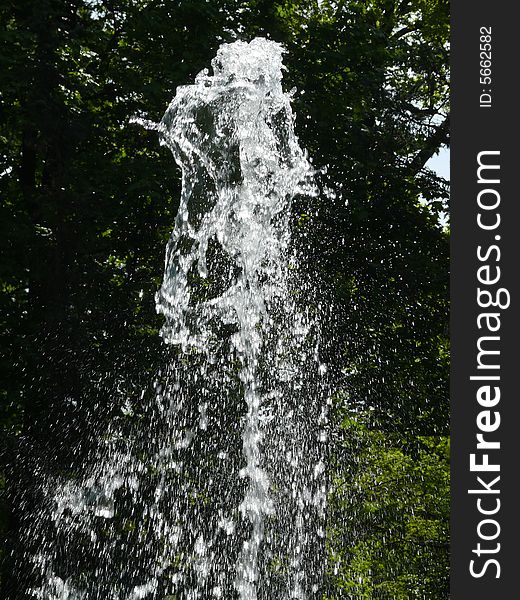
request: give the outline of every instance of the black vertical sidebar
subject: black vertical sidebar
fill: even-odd
[[[497,600],[518,597],[520,526],[520,345],[519,337],[520,223],[520,152],[519,99],[517,95],[520,52],[520,2],[452,0],[451,70],[452,82],[451,178],[451,316],[452,368],[451,372],[452,444],[451,596],[453,600]],[[471,454],[475,467],[471,471]]]

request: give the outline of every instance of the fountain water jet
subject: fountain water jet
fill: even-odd
[[[161,142],[170,148],[182,172],[182,192],[174,229],[167,247],[164,278],[156,298],[157,310],[166,317],[161,336],[174,349],[172,362],[158,379],[147,432],[135,429],[129,442],[122,445],[116,430],[99,452],[98,459],[78,481],[49,481],[47,494],[55,498],[51,519],[56,541],[65,530],[99,559],[90,561],[90,576],[63,567],[62,553],[49,545],[34,559],[45,580],[33,596],[47,599],[142,598],[276,600],[317,598],[320,585],[325,494],[321,439],[325,420],[323,368],[318,359],[319,339],[316,303],[310,303],[291,242],[291,207],[295,196],[315,194],[312,169],[296,138],[289,95],[282,91],[282,46],[259,37],[251,42],[222,45],[212,63],[213,75],[203,70],[192,85],[181,86],[160,124],[134,120],[160,133]],[[115,524],[129,516],[139,535],[122,535]],[[106,534],[99,536],[100,520],[114,523]],[[68,540],[64,552],[73,555],[79,543]]]
[[[157,298],[157,307],[168,319],[162,333],[166,341],[205,350],[214,335],[215,320],[234,325],[237,331],[231,336],[231,352],[240,358],[240,373],[247,410],[243,436],[243,448],[246,464],[241,473],[248,478],[247,493],[239,508],[252,525],[251,535],[244,543],[238,562],[236,587],[242,600],[255,600],[259,553],[264,534],[264,517],[272,512],[268,475],[262,470],[260,414],[262,395],[258,383],[259,360],[265,338],[273,334],[269,310],[277,301],[288,303],[289,285],[287,275],[290,204],[295,194],[312,192],[310,166],[295,137],[289,97],[283,93],[281,85],[282,49],[277,43],[255,38],[250,44],[239,42],[221,47],[213,63],[214,75],[204,72],[198,76],[195,85],[180,87],[158,129],[182,169],[183,191],[175,229],[168,249],[164,281]],[[208,278],[206,254],[213,239],[218,243],[220,253],[227,257],[234,275],[229,287],[210,300],[192,303],[188,285],[190,271],[193,267],[201,278]],[[307,325],[300,319],[300,332],[295,336],[305,337]],[[293,306],[290,317],[300,317]]]

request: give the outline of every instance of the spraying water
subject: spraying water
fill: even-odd
[[[43,582],[32,590],[34,597],[49,599],[205,599],[276,600],[318,598],[320,589],[325,492],[322,455],[324,366],[318,360],[319,337],[315,319],[320,306],[310,302],[291,242],[291,205],[296,196],[314,194],[312,169],[295,136],[290,98],[282,89],[282,49],[279,44],[259,38],[252,41],[222,45],[212,63],[213,73],[201,72],[193,85],[181,86],[160,123],[139,122],[157,131],[182,170],[182,194],[174,229],[167,248],[164,279],[156,298],[157,310],[166,317],[161,336],[172,349],[168,366],[159,374],[149,406],[147,426],[135,427],[126,440],[114,426],[98,449],[98,457],[79,479],[48,482],[46,495],[54,498],[47,519],[46,537],[34,560]],[[125,403],[122,409],[131,415],[133,408]]]

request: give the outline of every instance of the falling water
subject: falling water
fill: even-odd
[[[274,42],[258,38],[249,43],[223,44],[212,62],[213,74],[203,70],[192,85],[180,86],[160,124],[136,120],[159,133],[161,142],[169,147],[182,172],[182,190],[178,213],[167,249],[163,283],[156,297],[157,310],[166,317],[161,335],[170,348],[169,361],[154,383],[154,393],[123,402],[121,412],[130,420],[139,405],[143,416],[125,437],[116,424],[106,433],[92,462],[79,477],[48,481],[45,489],[51,508],[39,516],[38,523],[46,534],[32,560],[42,579],[32,590],[33,597],[45,599],[205,599],[276,600],[318,598],[320,590],[325,492],[323,452],[325,413],[323,407],[325,367],[319,361],[318,307],[299,268],[298,254],[291,241],[292,203],[296,197],[314,195],[312,169],[296,138],[290,96],[282,91],[282,47]]]

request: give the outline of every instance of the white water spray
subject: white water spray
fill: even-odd
[[[321,575],[322,520],[325,497],[320,429],[324,423],[322,369],[318,359],[317,305],[309,306],[291,242],[292,201],[299,195],[314,195],[312,169],[295,136],[290,96],[282,91],[282,48],[278,43],[259,39],[222,45],[212,63],[213,73],[201,72],[193,85],[181,86],[159,125],[136,120],[159,133],[182,170],[182,193],[174,230],[167,248],[164,279],[157,296],[157,310],[165,316],[162,338],[173,348],[174,359],[158,379],[148,431],[136,430],[133,439],[123,445],[116,432],[99,451],[99,460],[77,482],[50,482],[48,494],[56,498],[52,518],[56,541],[65,529],[71,537],[59,552],[51,543],[35,560],[45,580],[34,592],[35,597],[60,599],[143,598],[273,600],[318,598]],[[79,544],[82,553],[95,556],[80,573],[69,568]]]
[[[273,511],[269,493],[269,476],[262,468],[260,413],[263,401],[258,379],[259,362],[266,337],[273,334],[269,312],[276,302],[290,303],[287,271],[290,258],[287,252],[291,201],[297,193],[311,193],[311,168],[295,137],[290,103],[281,86],[282,48],[276,43],[256,38],[249,44],[239,42],[222,46],[212,64],[215,73],[211,76],[204,72],[198,76],[195,85],[180,87],[158,129],[182,170],[182,196],[175,229],[168,249],[164,282],[157,297],[157,308],[168,318],[163,332],[166,341],[205,350],[218,339],[218,323],[234,326],[230,350],[240,361],[239,375],[247,408],[243,434],[243,450],[246,463],[240,474],[248,479],[248,489],[239,509],[252,525],[251,535],[243,544],[237,567],[236,587],[242,600],[256,600],[259,554],[264,535],[264,518]],[[192,303],[188,280],[193,268],[203,280],[208,277],[207,252],[211,243],[218,244],[218,252],[228,260],[229,285],[210,300]],[[308,333],[300,318],[300,337]]]

